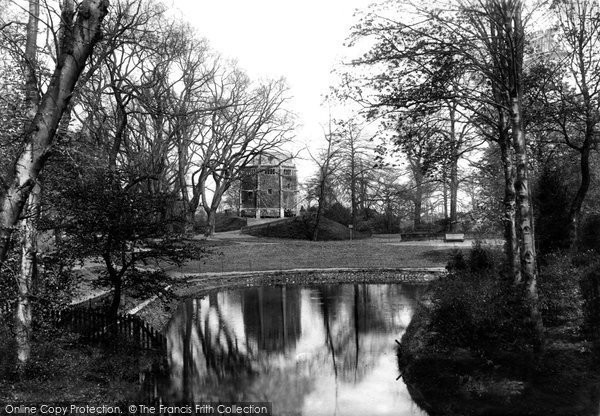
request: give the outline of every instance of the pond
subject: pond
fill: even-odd
[[[395,340],[400,340],[412,317],[415,306],[427,287],[421,285],[399,284],[337,284],[333,285],[256,287],[225,291],[182,303],[167,326],[167,365],[156,393],[166,402],[238,401],[273,402],[273,414],[324,415],[425,415],[412,400],[399,373],[396,355]]]

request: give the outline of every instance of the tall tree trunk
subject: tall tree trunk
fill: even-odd
[[[195,218],[195,212],[199,201],[196,197],[196,206],[192,207],[188,189],[186,175],[188,160],[188,154],[187,147],[180,133],[177,133],[177,140],[178,167],[177,176],[177,181],[181,196],[184,208],[184,232],[187,236],[193,234]]]
[[[571,247],[573,248],[577,245],[578,239],[578,235],[581,219],[581,210],[591,182],[590,164],[589,161],[591,144],[592,142],[591,137],[586,137],[586,138],[580,152],[580,169],[581,179],[579,187],[570,207],[569,214],[569,242]]]
[[[542,348],[544,330],[538,303],[536,251],[533,213],[528,178],[528,166],[527,145],[523,123],[522,70],[524,42],[524,32],[521,18],[522,4],[520,0],[516,0],[513,10],[506,10],[505,32],[508,36],[506,44],[512,46],[508,55],[509,71],[508,77],[509,81],[510,112],[513,148],[515,153],[516,173],[515,187],[518,216],[518,234],[520,241],[521,280],[518,284],[529,312],[529,319],[536,338],[534,344],[536,348]]]
[[[30,358],[31,344],[30,340],[31,336],[32,309],[30,301],[31,293],[37,270],[37,222],[39,214],[41,196],[39,183],[35,183],[29,196],[27,205],[24,209],[25,217],[21,222],[22,241],[21,266],[20,274],[16,275],[16,280],[18,291],[18,297],[15,318],[15,337],[17,349],[17,371],[22,374]],[[24,130],[26,135],[32,127],[30,123],[34,120],[39,104],[39,93],[37,83],[37,47],[39,12],[39,0],[30,0],[25,54],[25,102],[27,110],[27,123]],[[33,149],[29,150],[33,155]]]
[[[37,45],[39,21],[39,0],[29,0],[29,14],[27,26],[25,57],[25,99],[26,103],[28,124],[33,121],[38,110],[40,100],[37,79]],[[25,129],[30,129],[33,127],[28,125]]]
[[[321,169],[321,176],[320,180],[319,189],[318,205],[315,220],[314,228],[312,234],[312,241],[317,241],[318,239],[319,227],[322,215],[323,215],[325,200],[325,188],[329,172],[330,149],[331,145],[330,145],[328,150],[327,157],[326,161],[324,165]]]
[[[459,183],[458,178],[458,157],[452,160],[450,175],[450,232],[456,232],[458,228],[458,214],[457,210],[458,192]]]
[[[492,80],[492,91],[498,116],[497,130],[498,142],[501,152],[501,159],[504,175],[504,215],[503,222],[504,226],[505,248],[508,269],[514,284],[521,281],[521,264],[519,238],[517,228],[517,205],[515,185],[516,173],[510,135],[509,133],[510,127],[509,117],[510,105],[506,98],[506,86],[510,77],[503,66],[496,66],[493,72],[494,76]],[[492,16],[490,22],[490,54],[495,57],[504,57],[507,53],[503,38],[505,21],[496,22]],[[512,23],[509,23],[510,27],[508,33],[509,37],[513,35]]]
[[[503,222],[504,226],[505,248],[505,252],[507,260],[507,264],[511,272],[511,276],[514,283],[521,281],[521,269],[520,252],[517,231],[516,209],[515,172],[512,155],[508,136],[508,132],[504,127],[500,127],[500,135],[499,142],[501,153],[504,176],[504,215]],[[504,116],[501,116],[500,126],[504,125]]]
[[[416,174],[415,177],[416,186],[415,187],[415,194],[413,202],[414,203],[413,216],[413,229],[417,229],[421,224],[422,205],[423,197],[423,180],[420,174]]]
[[[212,236],[215,232],[216,213],[216,209],[214,209],[211,207],[205,207],[205,211],[207,215],[207,222],[205,230],[205,236]]]
[[[600,3],[595,8],[591,0],[588,4],[577,2],[565,2],[571,5],[568,11],[566,7],[564,12],[570,15],[575,27],[563,27],[563,31],[567,33],[575,53],[574,60],[578,69],[579,75],[575,75],[576,83],[580,89],[584,108],[581,115],[585,116],[585,134],[583,143],[578,149],[580,153],[580,168],[581,180],[576,194],[571,204],[569,212],[569,240],[571,248],[575,248],[578,242],[578,234],[581,218],[581,210],[590,185],[590,168],[589,161],[591,148],[597,143],[597,127],[599,120],[598,116],[599,104],[597,99],[598,89],[598,74],[593,73],[594,67],[597,72],[597,65],[594,64],[594,56],[590,54],[593,49],[599,34],[598,18],[597,14],[600,10]]]
[[[450,179],[450,232],[456,232],[458,225],[457,207],[459,180],[458,179],[458,162],[459,158],[458,151],[458,141],[456,135],[456,102],[453,101],[450,105],[449,113],[450,117],[450,142],[451,140]]]
[[[26,214],[26,218],[22,220],[22,245],[21,272],[17,277],[18,299],[15,318],[15,331],[17,350],[17,369],[19,373],[23,372],[30,358],[31,344],[31,334],[32,310],[30,299],[37,274],[37,222],[39,218],[40,208],[40,187],[36,184],[30,194],[27,206]]]
[[[442,186],[443,208],[443,213],[445,221],[449,221],[448,200],[449,202],[448,195],[448,185],[446,176],[445,173],[442,179]]]
[[[88,58],[92,54],[93,47],[100,37],[102,21],[108,10],[109,0],[84,0],[79,6],[76,20],[73,25],[73,16],[68,13],[63,13],[61,24],[63,28],[58,63],[37,112],[26,138],[26,145],[13,163],[13,169],[7,181],[8,187],[0,199],[0,264],[5,260],[10,239],[31,191],[45,163],[59,123],[71,97],[74,88]]]
[[[521,282],[531,287],[531,291],[534,292],[537,274],[535,242],[530,192],[528,184],[527,152],[524,132],[521,121],[521,105],[518,98],[513,98],[511,118],[512,122],[513,147],[515,151],[516,167],[516,174],[515,187],[518,212],[518,231],[521,243],[521,261],[522,273]]]
[[[122,276],[124,273],[124,269],[118,271],[113,264],[112,257],[110,250],[110,240],[106,244],[106,248],[102,255],[108,273],[108,277],[113,289],[113,295],[110,307],[109,308],[109,313],[115,322],[117,318],[120,306],[122,293]]]
[[[205,236],[212,236],[215,232],[215,225],[217,209],[218,209],[221,203],[223,195],[227,192],[231,183],[230,181],[222,181],[221,179],[215,178],[215,187],[210,204],[208,204],[208,200],[207,195],[203,194],[203,207],[207,215],[207,225],[205,231]]]
[[[520,240],[521,281],[517,282],[529,310],[529,316],[536,338],[534,344],[537,350],[542,347],[544,330],[539,307],[537,284],[537,271],[533,213],[530,192],[528,184],[527,150],[521,115],[522,111],[520,95],[512,98],[511,115],[512,123],[513,146],[515,151],[516,167],[516,178],[515,185],[518,214],[518,229]]]
[[[351,187],[351,222],[353,227],[356,228],[357,206],[357,188],[356,190],[357,185],[356,164],[356,159],[355,161],[356,155],[353,147],[351,150],[351,179],[350,183]]]
[[[321,167],[320,172],[318,206],[316,215],[314,228],[312,234],[312,241],[318,241],[319,226],[324,209],[325,199],[325,189],[330,173],[330,163],[332,158],[333,140],[334,140],[332,132],[331,121],[331,115],[329,121],[329,133],[326,137],[327,141],[327,150],[325,154],[325,159]]]

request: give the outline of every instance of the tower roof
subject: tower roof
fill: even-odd
[[[255,157],[252,161],[248,166],[280,166],[288,168],[295,168],[294,159],[291,154],[275,150],[265,152]]]

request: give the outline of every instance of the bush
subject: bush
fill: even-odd
[[[450,274],[436,283],[433,298],[434,306],[431,317],[432,330],[437,334],[436,344],[445,348],[467,348],[484,353],[499,350],[509,350],[515,347],[528,349],[533,339],[531,329],[522,318],[526,312],[521,306],[514,291],[499,272],[487,273],[475,273],[467,270]]]
[[[574,263],[578,265],[583,270],[580,285],[583,302],[583,328],[589,338],[597,341],[600,340],[600,256],[595,252],[590,251],[582,253],[574,259]]]
[[[336,222],[346,225],[352,223],[351,213],[350,209],[347,208],[338,202],[336,202],[330,207],[324,210],[323,215],[324,217]]]
[[[586,251],[593,250],[600,253],[600,214],[596,214],[590,216],[586,218],[579,234],[579,245],[580,249]]]
[[[483,350],[513,345],[527,346],[532,338],[532,329],[524,318],[529,314],[520,300],[521,295],[504,275],[502,264],[503,256],[499,250],[475,243],[468,256],[458,251],[454,253],[447,267],[450,275],[436,282],[433,295],[432,330],[438,334],[440,343],[456,347],[468,347]],[[583,325],[593,335],[600,333],[600,257],[592,251],[574,256],[561,253],[555,253],[541,258],[538,281],[539,299],[539,308],[545,327],[568,325],[577,332]]]
[[[462,251],[455,249],[446,267],[449,272],[463,271],[467,271],[471,273],[480,273],[484,272],[497,271],[502,268],[503,260],[503,253],[498,249],[486,244],[479,240],[476,240],[473,244],[467,259]]]
[[[432,297],[433,305],[431,317],[432,331],[437,334],[436,345],[449,348],[468,348],[483,353],[500,349],[508,350],[515,347],[528,348],[534,339],[531,327],[523,317],[527,315],[510,281],[503,273],[503,256],[500,250],[485,245],[480,242],[476,242],[467,257],[460,251],[455,252],[447,266],[449,274],[435,283]]]
[[[584,273],[585,266],[578,266],[571,256],[561,253],[554,253],[544,257],[541,261],[540,274],[538,280],[540,306],[540,310],[545,325],[553,326],[565,324],[570,322],[581,324],[583,316],[583,300],[580,283]]]
[[[569,210],[571,198],[568,185],[565,181],[564,171],[559,168],[554,168],[546,167],[541,174],[534,189],[534,193],[533,198],[535,206],[536,220],[536,238],[540,253],[549,253],[556,250],[569,248]]]

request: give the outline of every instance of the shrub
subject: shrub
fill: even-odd
[[[503,255],[502,251],[485,244],[480,240],[476,240],[473,245],[469,255],[469,266],[471,271],[476,273],[479,272],[487,272],[491,270],[499,270],[503,262]]]
[[[535,206],[536,220],[536,238],[540,253],[549,253],[555,250],[568,248],[569,242],[569,209],[571,198],[568,185],[565,181],[564,170],[557,168],[545,167],[540,176],[534,189],[534,193],[533,198]]]
[[[449,272],[462,271],[468,271],[472,273],[476,273],[487,272],[495,270],[500,270],[503,263],[503,253],[498,249],[485,244],[481,240],[476,240],[473,244],[472,249],[470,250],[468,258],[465,258],[464,252],[459,250],[454,250],[446,267]]]
[[[437,335],[436,345],[452,348],[457,347],[468,348],[482,352],[519,347],[528,349],[534,339],[531,326],[524,318],[528,314],[522,305],[516,292],[502,270],[503,258],[502,252],[498,249],[476,242],[467,256],[460,251],[455,252],[447,266],[449,274],[435,283],[432,297],[433,305],[431,320],[432,329]]]
[[[587,252],[577,257],[576,260],[580,264],[580,268],[584,268],[580,284],[583,303],[583,315],[584,323],[583,328],[590,339],[600,340],[600,257],[594,252]]]
[[[336,202],[330,207],[324,210],[323,215],[324,217],[336,222],[346,225],[352,223],[351,213],[350,209],[347,208],[338,202]]]
[[[582,228],[579,234],[579,247],[583,250],[593,250],[600,253],[600,214],[596,214],[590,216],[585,220]]]
[[[551,326],[564,324],[570,322],[576,322],[581,323],[583,316],[583,299],[581,291],[580,283],[584,273],[584,266],[578,266],[569,255],[561,253],[554,253],[544,257],[540,262],[541,263],[540,272],[538,280],[540,307],[544,323]]]
[[[431,321],[432,329],[437,335],[436,345],[452,348],[456,347],[469,348],[483,353],[500,349],[509,349],[516,347],[528,348],[533,339],[531,329],[523,318],[525,312],[517,300],[516,295],[503,276],[497,272],[477,273],[466,271],[452,273],[436,283],[432,300],[434,304]]]

